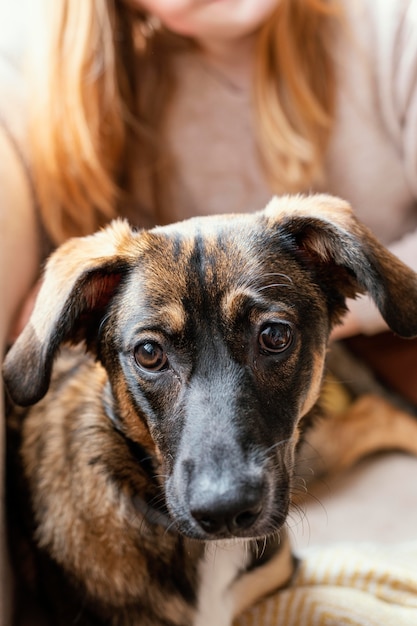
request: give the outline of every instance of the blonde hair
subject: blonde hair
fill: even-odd
[[[254,89],[259,151],[272,186],[276,193],[304,191],[312,184],[321,182],[324,155],[333,124],[335,101],[335,82],[333,66],[330,54],[331,41],[335,19],[342,21],[342,9],[338,0],[280,0],[276,13],[262,28],[259,35]]]
[[[136,152],[154,192],[153,202],[158,203],[158,180],[163,162],[158,142],[158,128],[164,112],[164,106],[155,107],[155,103],[167,103],[172,85],[168,62],[170,53],[179,47],[193,44],[163,30],[148,39],[143,35],[144,16],[119,0],[45,0],[48,22],[37,26],[37,39],[30,70],[33,83],[30,105],[31,116],[29,132],[34,178],[45,226],[53,242],[58,244],[69,236],[89,233],[113,218],[125,201],[129,202],[129,161],[136,145]],[[260,29],[254,87],[259,151],[272,185],[277,192],[303,190],[319,178],[334,113],[334,80],[327,38],[329,26],[340,9],[337,0],[280,0],[274,16]]]

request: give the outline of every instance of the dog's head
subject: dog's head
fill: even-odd
[[[106,368],[114,397],[115,410],[129,439],[138,440],[139,425],[146,428],[153,449],[148,451],[159,461],[167,507],[179,530],[192,538],[257,537],[273,532],[284,523],[289,506],[295,449],[304,418],[318,401],[329,333],[345,311],[345,298],[365,291],[370,294],[390,327],[401,336],[417,335],[417,280],[415,274],[384,249],[354,217],[346,202],[327,196],[274,198],[265,210],[254,214],[201,218],[147,231],[134,231],[124,222],[117,222],[96,235],[68,241],[51,256],[32,317],[5,360],[4,375],[10,394],[17,404],[27,405],[36,402],[47,392],[54,358],[62,342],[84,341]]]

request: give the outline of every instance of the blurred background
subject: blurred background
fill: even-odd
[[[2,55],[6,55],[13,62],[19,63],[22,52],[29,33],[30,15],[36,8],[39,0],[0,0],[0,51]]]

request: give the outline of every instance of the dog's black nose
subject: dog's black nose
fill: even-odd
[[[223,493],[219,494],[215,490],[198,495],[191,504],[190,510],[193,517],[202,529],[209,534],[223,534],[226,532],[232,535],[237,535],[253,526],[262,511],[262,489],[251,487],[237,491]]]

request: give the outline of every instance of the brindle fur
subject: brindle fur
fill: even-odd
[[[209,626],[210,601],[201,579],[210,546],[232,538],[248,545],[243,572],[238,566],[215,602],[225,602],[223,626],[251,602],[290,580],[293,564],[283,532],[290,504],[295,501],[298,469],[308,438],[321,453],[322,471],[346,466],[364,454],[391,445],[417,453],[414,420],[382,399],[384,410],[367,413],[373,400],[369,398],[338,419],[317,420],[329,333],[345,312],[345,298],[368,291],[393,330],[404,337],[417,335],[417,277],[386,250],[354,217],[346,202],[327,196],[275,198],[265,210],[254,214],[201,218],[147,231],[135,231],[121,221],[90,237],[70,240],[51,256],[32,318],[4,360],[4,378],[12,401],[28,409],[15,408],[10,415],[10,434],[19,452],[9,452],[11,529],[25,526],[24,552],[26,574],[30,565],[32,584],[50,615],[50,624],[172,626]],[[143,371],[133,360],[135,346],[142,341],[155,341],[168,355],[168,365],[156,372]],[[261,329],[282,321],[292,326],[293,342],[281,353],[268,353],[259,345]],[[343,451],[338,428],[350,435],[349,449]],[[273,549],[263,550],[264,537]],[[60,353],[62,344],[74,344]],[[210,518],[210,504],[217,510]],[[78,344],[88,346],[85,354]]]

